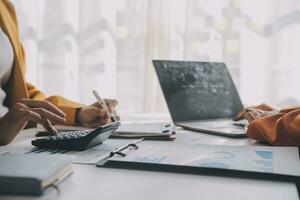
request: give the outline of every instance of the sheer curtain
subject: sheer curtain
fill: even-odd
[[[294,0],[151,0],[14,0],[18,16],[22,41],[25,47],[27,56],[27,79],[34,84],[48,95],[58,94],[74,100],[89,104],[95,101],[91,92],[92,88],[98,90],[103,97],[119,99],[119,110],[125,112],[167,112],[166,106],[151,64],[151,59],[166,59],[226,62],[241,95],[243,102],[248,105],[263,102],[267,102],[275,104],[297,104],[300,97],[299,87],[300,83],[300,24],[300,1]]]

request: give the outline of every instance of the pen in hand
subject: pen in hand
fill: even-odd
[[[93,94],[95,97],[97,101],[103,109],[107,112],[108,116],[112,121],[112,122],[116,122],[117,120],[115,116],[114,115],[115,111],[113,109],[112,114],[109,110],[108,107],[105,102],[100,96],[97,92],[98,91],[93,90]]]

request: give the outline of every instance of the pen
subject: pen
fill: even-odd
[[[97,92],[98,91],[93,90],[93,94],[95,97],[97,101],[100,105],[107,113],[109,118],[114,122],[115,122],[117,121],[115,117],[112,113],[109,112],[108,107],[104,101]]]

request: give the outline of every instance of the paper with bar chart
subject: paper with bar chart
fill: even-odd
[[[192,166],[228,169],[247,171],[293,175],[300,176],[300,163],[298,149],[293,147],[274,147],[252,146],[233,146],[211,145],[173,145],[170,143],[157,145],[142,143],[139,149],[131,152],[125,157],[115,157],[111,160],[120,161],[150,163]]]

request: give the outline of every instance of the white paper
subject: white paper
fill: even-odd
[[[56,150],[52,150],[42,149],[32,146],[31,142],[31,138],[23,141],[14,143],[1,147],[0,148],[0,154],[6,153],[8,152],[12,153],[31,154],[65,154],[72,155],[76,156],[72,163],[83,164],[95,164],[101,160],[105,157],[109,155],[110,152],[120,147],[133,142],[137,140],[123,139],[109,139],[105,141],[104,142],[104,143],[88,149],[84,151],[74,151]]]

